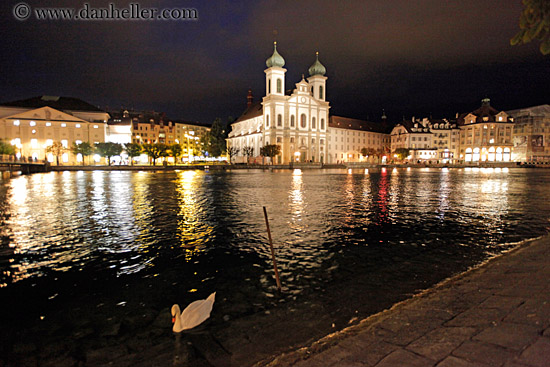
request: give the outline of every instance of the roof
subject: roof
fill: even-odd
[[[80,99],[71,97],[49,96],[44,95],[16,101],[1,103],[0,105],[9,107],[32,108],[32,109],[44,107],[50,107],[59,110],[95,112],[106,112]]]
[[[247,108],[243,113],[234,123],[236,123],[263,115],[263,106],[261,102],[262,101],[259,101],[254,103],[247,107]]]
[[[464,113],[460,115],[457,121],[459,125],[465,125],[465,117],[469,115],[469,114],[473,114],[476,118],[475,123],[497,122],[495,116],[502,112],[497,110],[490,105],[490,100],[487,98],[482,100],[482,105],[477,109],[469,113]],[[509,122],[507,121],[500,121],[503,122]]]
[[[329,127],[334,128],[349,129],[353,130],[366,131],[381,133],[386,133],[388,129],[388,124],[385,122],[373,122],[351,118],[332,115],[334,116],[330,116],[329,123]]]

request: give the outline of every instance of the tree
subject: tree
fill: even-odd
[[[397,155],[397,157],[399,160],[403,160],[407,158],[408,157],[410,153],[409,149],[405,148],[398,148],[394,151],[394,155]]]
[[[168,151],[169,149],[170,154],[174,159],[174,160],[176,164],[178,159],[183,153],[183,149],[181,145],[179,144],[172,144],[173,145],[170,145]]]
[[[269,144],[261,148],[260,149],[260,155],[264,157],[270,157],[271,162],[273,165],[273,158],[278,155],[279,155],[281,151],[281,147],[279,145]]]
[[[138,157],[142,152],[142,147],[140,144],[136,143],[126,143],[128,144],[124,144],[124,149],[130,160],[132,167],[134,162],[133,157]]]
[[[231,146],[232,147],[227,148],[227,154],[229,158],[229,164],[232,164],[232,158],[238,154],[239,154],[240,150],[239,148]]]
[[[52,153],[56,158],[56,164],[59,165],[59,157],[66,149],[61,142],[55,141],[50,146],[46,147],[46,152],[48,153]]]
[[[0,140],[0,154],[5,155],[15,155],[16,153],[15,146],[12,145]]]
[[[360,154],[364,157],[366,157],[368,154],[368,149],[365,147],[360,150]]]
[[[247,164],[249,163],[250,157],[254,156],[254,148],[249,146],[244,146],[242,150],[243,156],[244,154],[247,158]]]
[[[520,16],[519,23],[520,30],[510,41],[511,45],[525,44],[534,40],[540,40],[539,50],[544,55],[550,54],[550,0],[523,0],[524,8]]]
[[[95,145],[95,149],[96,153],[103,157],[107,160],[109,167],[111,164],[111,157],[115,156],[120,155],[123,149],[122,145],[118,143],[107,142],[104,142],[100,143],[96,143]]]
[[[152,144],[142,144],[143,152],[146,154],[152,159],[152,165],[156,165],[156,159],[163,156],[166,152],[168,148],[166,144],[160,143],[156,143]]]
[[[78,145],[75,141],[72,145],[70,151],[71,149],[72,154],[76,155],[81,154],[83,158],[83,163],[85,166],[85,157],[89,156],[93,153],[94,149],[91,145],[90,143],[86,142],[78,143]]]
[[[211,129],[206,135],[204,141],[204,148],[210,155],[214,157],[218,157],[226,153],[225,130],[223,126],[220,118],[216,118],[212,125]]]

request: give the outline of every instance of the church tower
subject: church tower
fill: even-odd
[[[320,53],[316,52],[316,59],[309,69],[310,76],[308,80],[311,89],[310,91],[313,97],[321,101],[326,101],[326,83],[327,77],[324,76],[326,72],[326,68],[320,63],[319,58],[319,54]]]
[[[285,77],[286,69],[283,68],[285,61],[281,55],[277,51],[277,44],[278,43],[274,42],[274,50],[272,56],[267,59],[266,62],[267,69],[264,71],[266,75],[266,97],[271,95],[275,95],[284,96],[285,90]]]

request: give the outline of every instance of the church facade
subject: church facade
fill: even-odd
[[[330,106],[326,99],[326,68],[320,63],[317,53],[315,61],[309,69],[309,78],[298,81],[292,91],[285,93],[285,62],[283,57],[278,53],[275,42],[273,54],[266,61],[267,68],[264,70],[266,81],[265,97],[260,102],[252,103],[252,96],[249,90],[248,108],[232,125],[232,130],[227,139],[228,147],[236,147],[240,152],[233,161],[234,163],[255,162],[261,162],[260,147],[271,144],[281,146],[281,154],[275,157],[273,164],[287,164],[291,162],[315,162],[328,163],[327,140],[329,125],[329,112]],[[247,149],[252,149],[248,156],[244,153]]]

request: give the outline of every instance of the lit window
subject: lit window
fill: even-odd
[[[30,121],[30,126],[36,126],[36,122],[34,121]]]
[[[305,114],[301,114],[301,126],[302,128],[306,128],[307,124],[306,120],[306,116]]]
[[[34,149],[38,148],[38,143],[37,139],[31,139],[31,148]]]
[[[278,127],[282,127],[282,116],[283,115],[279,114],[277,116],[277,125]]]
[[[81,153],[78,153],[76,157],[77,162],[81,162],[83,161],[83,157]]]
[[[20,125],[20,121],[19,120],[15,120],[13,124],[15,125],[13,126],[19,126]]]
[[[51,122],[46,122],[46,126],[48,127],[51,126]]]
[[[499,116],[498,121],[502,121],[502,116]]]
[[[63,153],[62,156],[62,160],[65,164],[66,163],[69,161],[69,157],[68,153]]]
[[[65,140],[61,140],[62,145],[64,148],[68,148],[68,140],[64,139]]]
[[[61,126],[62,127],[66,127],[66,123],[62,123]]]
[[[47,139],[46,142],[46,147],[49,146],[53,145],[53,140],[51,139]]]
[[[80,124],[75,124],[77,125],[74,127],[79,128],[82,126]]]
[[[32,134],[36,134],[36,130],[34,128],[31,132]]]
[[[78,145],[82,143],[82,141],[81,140],[77,140],[74,142]]]
[[[98,129],[100,127],[98,125],[94,125],[94,129]]]

